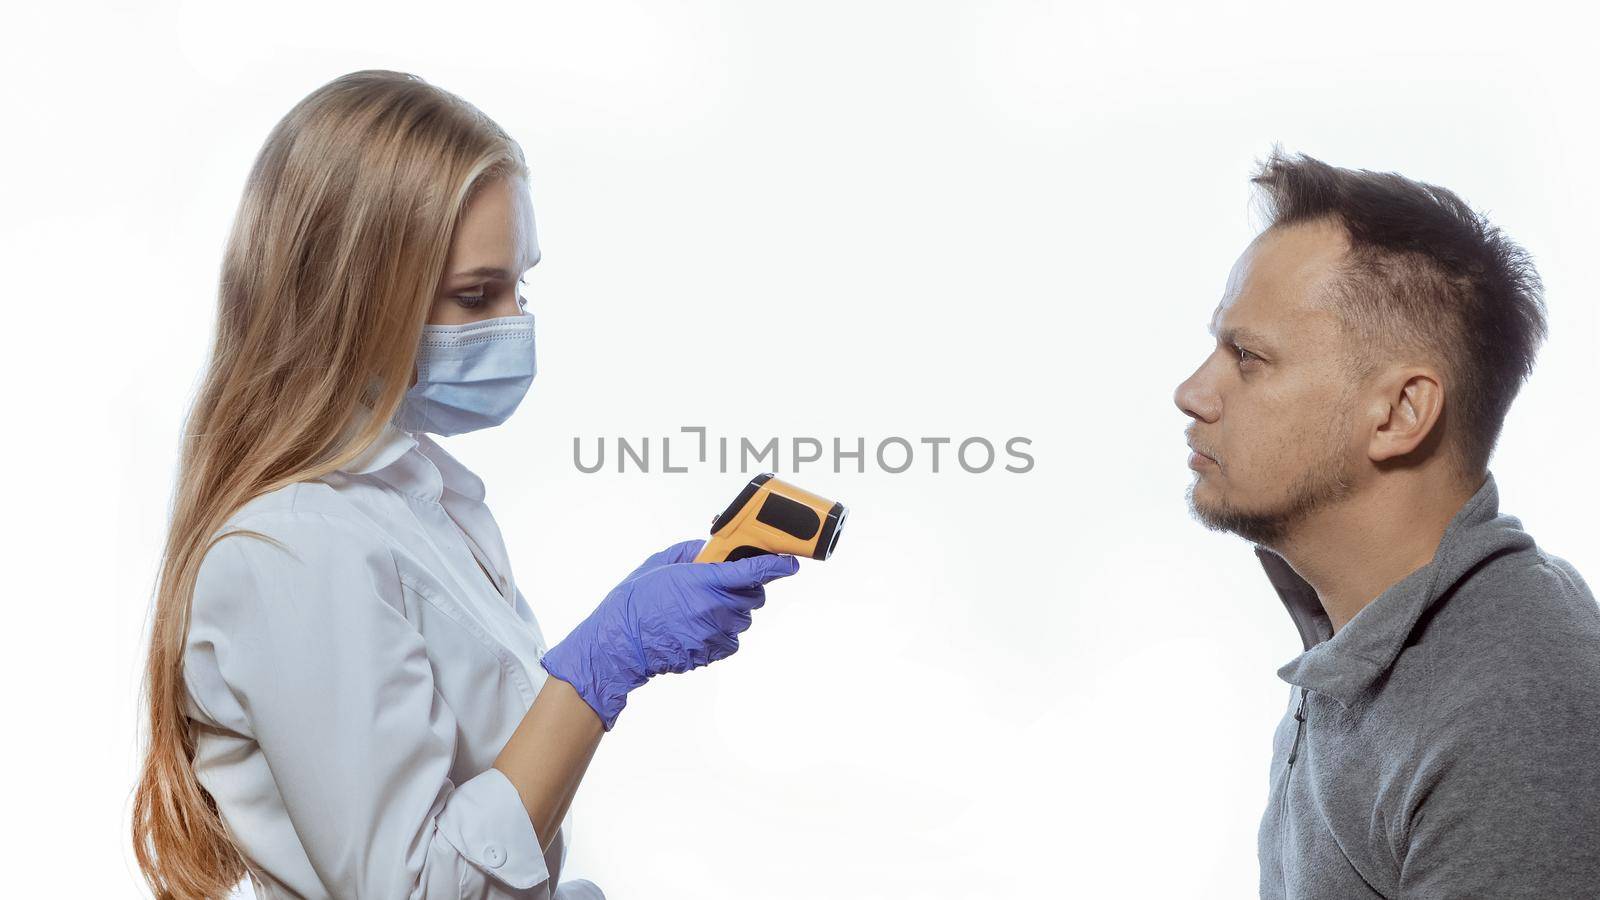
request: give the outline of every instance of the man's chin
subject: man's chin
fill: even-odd
[[[1218,502],[1214,486],[1209,484],[1204,473],[1196,473],[1195,477],[1188,487],[1186,498],[1191,516],[1209,526],[1210,521],[1224,518],[1228,509],[1226,505]]]
[[[1201,484],[1201,480],[1197,479],[1188,492],[1188,500],[1191,516],[1209,530],[1234,534],[1250,542],[1270,545],[1279,541],[1283,536],[1286,524],[1282,516],[1264,515],[1240,509],[1233,505],[1217,502]]]

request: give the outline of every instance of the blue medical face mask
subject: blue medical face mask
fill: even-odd
[[[502,424],[517,409],[536,373],[533,315],[528,313],[457,325],[425,325],[416,358],[417,382],[409,388],[393,421],[402,430],[448,436]]]

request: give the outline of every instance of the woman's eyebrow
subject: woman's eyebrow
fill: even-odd
[[[454,277],[460,278],[473,277],[485,277],[498,278],[509,281],[513,276],[509,270],[503,268],[488,266],[482,266],[455,273]]]
[[[504,280],[511,280],[518,275],[505,268],[494,266],[480,266],[474,268],[455,273],[452,277],[458,278],[479,277],[498,278]],[[542,260],[542,253],[538,253],[524,266],[524,270],[533,268]]]

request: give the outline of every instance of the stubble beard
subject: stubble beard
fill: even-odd
[[[1324,454],[1304,470],[1291,487],[1285,499],[1271,508],[1263,510],[1246,510],[1225,503],[1206,507],[1196,502],[1195,491],[1202,476],[1198,474],[1188,488],[1187,499],[1191,515],[1210,530],[1233,533],[1248,541],[1270,547],[1281,546],[1293,529],[1314,512],[1349,496],[1353,490],[1353,474],[1347,461],[1338,451],[1338,444],[1330,436],[1323,441]]]

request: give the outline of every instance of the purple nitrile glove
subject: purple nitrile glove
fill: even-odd
[[[702,539],[694,539],[677,543],[650,556],[623,580],[624,583],[630,581],[647,571],[669,564],[691,562],[704,546],[706,541]]]
[[[598,715],[608,732],[625,705],[627,693],[655,675],[667,672],[683,672],[729,656],[738,648],[738,634],[750,626],[750,612],[765,604],[764,583],[795,573],[799,564],[793,555],[763,554],[729,562],[695,563],[691,561],[704,545],[702,539],[681,542],[651,556],[607,595],[590,615],[540,660],[547,673],[569,683]]]

